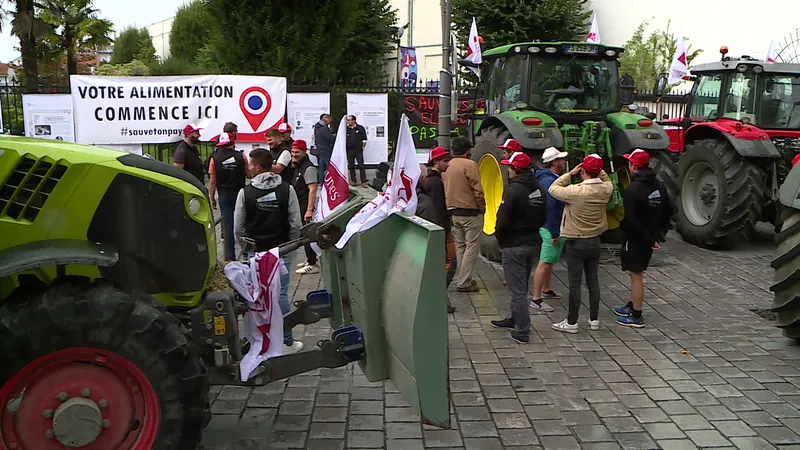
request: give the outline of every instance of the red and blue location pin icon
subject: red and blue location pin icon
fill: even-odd
[[[240,108],[251,127],[253,132],[257,132],[260,126],[270,110],[272,101],[268,92],[260,87],[255,86],[247,88],[241,95],[239,101]]]

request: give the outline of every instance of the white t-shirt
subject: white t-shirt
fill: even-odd
[[[285,167],[289,167],[291,163],[291,153],[288,151],[284,150],[280,155],[277,161],[276,160],[276,164],[280,164],[284,166]]]

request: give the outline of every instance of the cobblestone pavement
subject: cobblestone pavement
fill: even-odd
[[[769,308],[772,246],[765,241],[734,252],[714,252],[691,247],[673,236],[662,251],[657,252],[646,279],[645,329],[635,330],[615,325],[612,308],[627,303],[629,278],[618,267],[618,258],[609,257],[601,266],[601,331],[591,332],[586,324],[588,294],[584,291],[580,334],[568,335],[550,330],[550,325],[566,316],[566,299],[550,301],[556,312],[534,316],[531,344],[521,346],[488,323],[507,308],[508,295],[502,283],[502,270],[483,260],[478,269],[480,293],[468,295],[450,292],[458,312],[449,316],[450,384],[452,395],[452,431],[422,425],[391,383],[370,383],[356,366],[319,370],[260,388],[213,387],[213,417],[202,440],[207,450],[289,448],[324,449],[380,448],[390,450],[445,449],[662,449],[725,448],[753,449],[800,448],[800,347],[782,337],[778,329],[751,310]],[[320,285],[319,276],[292,276],[292,292],[297,300]],[[310,346],[331,332],[322,324],[296,328],[294,334]],[[555,290],[566,295],[566,267],[557,265]]]

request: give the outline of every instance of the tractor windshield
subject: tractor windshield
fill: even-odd
[[[525,71],[527,67],[528,59],[528,55],[521,55],[498,58],[492,61],[487,78],[487,110],[496,113],[517,109],[519,102],[523,101],[521,88]]]
[[[591,113],[597,111],[615,110],[619,108],[619,78],[616,60],[606,60],[582,56],[541,56],[533,59],[531,66],[530,95],[529,105],[535,109],[557,113]]]
[[[762,96],[761,117],[758,125],[763,128],[770,129],[800,129],[800,75],[784,74],[766,74]]]

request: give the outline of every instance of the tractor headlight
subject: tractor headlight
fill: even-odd
[[[557,52],[557,48],[555,47],[546,47],[544,50],[545,52],[549,54],[553,54]]]
[[[201,203],[199,199],[195,197],[194,197],[189,200],[188,205],[189,212],[193,215],[197,215],[200,213],[201,209]]]
[[[616,54],[617,53],[613,50],[606,50],[605,54],[607,55],[605,56],[614,57]]]
[[[759,74],[763,72],[763,67],[759,65],[755,66],[753,68],[754,73]]]
[[[748,69],[747,65],[741,64],[737,66],[736,69],[738,72],[743,73],[747,71]]]
[[[538,53],[542,50],[538,47],[528,47],[528,52],[531,53],[536,54],[534,53]]]

